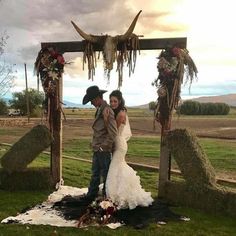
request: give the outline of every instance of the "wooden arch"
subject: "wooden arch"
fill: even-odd
[[[52,110],[53,118],[53,128],[52,132],[54,141],[51,147],[51,173],[53,180],[55,184],[60,182],[62,178],[62,113],[60,109]],[[164,49],[167,47],[173,47],[186,48],[187,44],[187,40],[186,36],[181,38],[165,38],[143,39],[139,39],[140,50],[157,50]],[[170,178],[170,171],[171,167],[170,163],[170,153],[166,145],[161,141],[160,154],[159,179],[158,194],[159,198],[164,196],[164,188],[165,184]],[[41,49],[52,47],[59,53],[62,54],[68,52],[84,52],[84,41],[72,41],[70,42],[41,42]],[[162,136],[165,135],[166,131],[170,130],[172,117],[170,116],[168,121],[162,128]],[[59,101],[63,101],[63,95],[62,91],[63,89],[63,83],[62,78],[59,81]],[[94,46],[94,51],[102,51],[102,47],[96,43]],[[119,50],[119,44],[118,47]]]

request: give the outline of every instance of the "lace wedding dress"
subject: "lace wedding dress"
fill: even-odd
[[[133,209],[137,206],[148,206],[152,204],[153,200],[150,192],[145,192],[140,183],[140,177],[136,175],[136,171],[135,171],[127,164],[125,160],[125,156],[127,152],[128,147],[127,146],[127,142],[132,135],[131,132],[128,118],[126,115],[126,124],[121,124],[118,130],[118,134],[115,141],[115,150],[113,154],[108,173],[106,183],[106,191],[107,197],[111,199],[117,205],[119,209],[130,208],[128,209]]]

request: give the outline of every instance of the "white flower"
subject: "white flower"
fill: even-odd
[[[60,79],[58,77],[58,73],[57,73],[53,71],[50,71],[48,72],[49,78],[50,76],[53,80],[58,79]]]
[[[160,69],[165,69],[169,67],[170,65],[170,63],[163,57],[162,56],[159,60],[157,67]]]
[[[112,202],[108,201],[101,201],[103,202],[99,202],[101,203],[99,204],[102,209],[107,209],[109,207],[113,207],[113,206]]]
[[[96,201],[93,201],[91,204],[92,207],[96,207]]]

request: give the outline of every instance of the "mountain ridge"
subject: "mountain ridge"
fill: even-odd
[[[202,96],[195,98],[183,99],[183,101],[196,101],[202,103],[208,103],[206,102],[215,103],[225,103],[229,105],[229,106],[233,106],[236,107],[236,94],[227,94],[225,95],[207,96]],[[134,108],[147,109],[149,108],[149,102],[148,104],[144,104],[136,106],[130,106],[130,108]]]
[[[214,103],[225,103],[229,105],[230,106],[236,106],[236,94],[225,94],[227,95],[213,96],[202,96],[197,98],[191,99],[186,99],[188,100],[197,101],[203,103],[211,102]]]

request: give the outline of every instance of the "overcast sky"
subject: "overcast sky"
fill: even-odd
[[[15,88],[11,92],[25,90],[24,69],[24,63],[27,63],[29,86],[36,89],[37,79],[33,72],[33,66],[42,42],[57,41],[78,41],[82,40],[69,21],[74,20],[85,32],[93,34],[108,34],[112,35],[123,34],[127,29],[137,13],[142,10],[134,31],[137,35],[142,35],[146,38],[187,37],[187,47],[198,68],[198,80],[193,83],[189,94],[188,86],[182,88],[182,97],[190,96],[217,95],[236,93],[236,36],[232,32],[234,31],[233,22],[236,22],[234,0],[197,0],[127,0],[121,1],[113,0],[31,0],[0,0],[0,33],[6,31],[10,38],[8,39],[5,56],[6,61],[16,65],[18,71]],[[151,84],[157,76],[157,58],[160,51],[154,50],[152,51],[141,51],[137,58],[135,73],[129,77],[127,71],[124,72],[124,81],[121,89],[128,105],[141,105],[157,99],[156,90]],[[111,91],[117,88],[117,73],[113,72],[109,84],[104,77],[102,60],[98,64],[94,81],[88,80],[86,66],[83,72],[82,67],[81,53],[64,53],[65,60],[74,62],[65,67],[63,92],[64,100],[80,103],[88,86],[97,84],[101,89],[107,89],[106,100]]]

